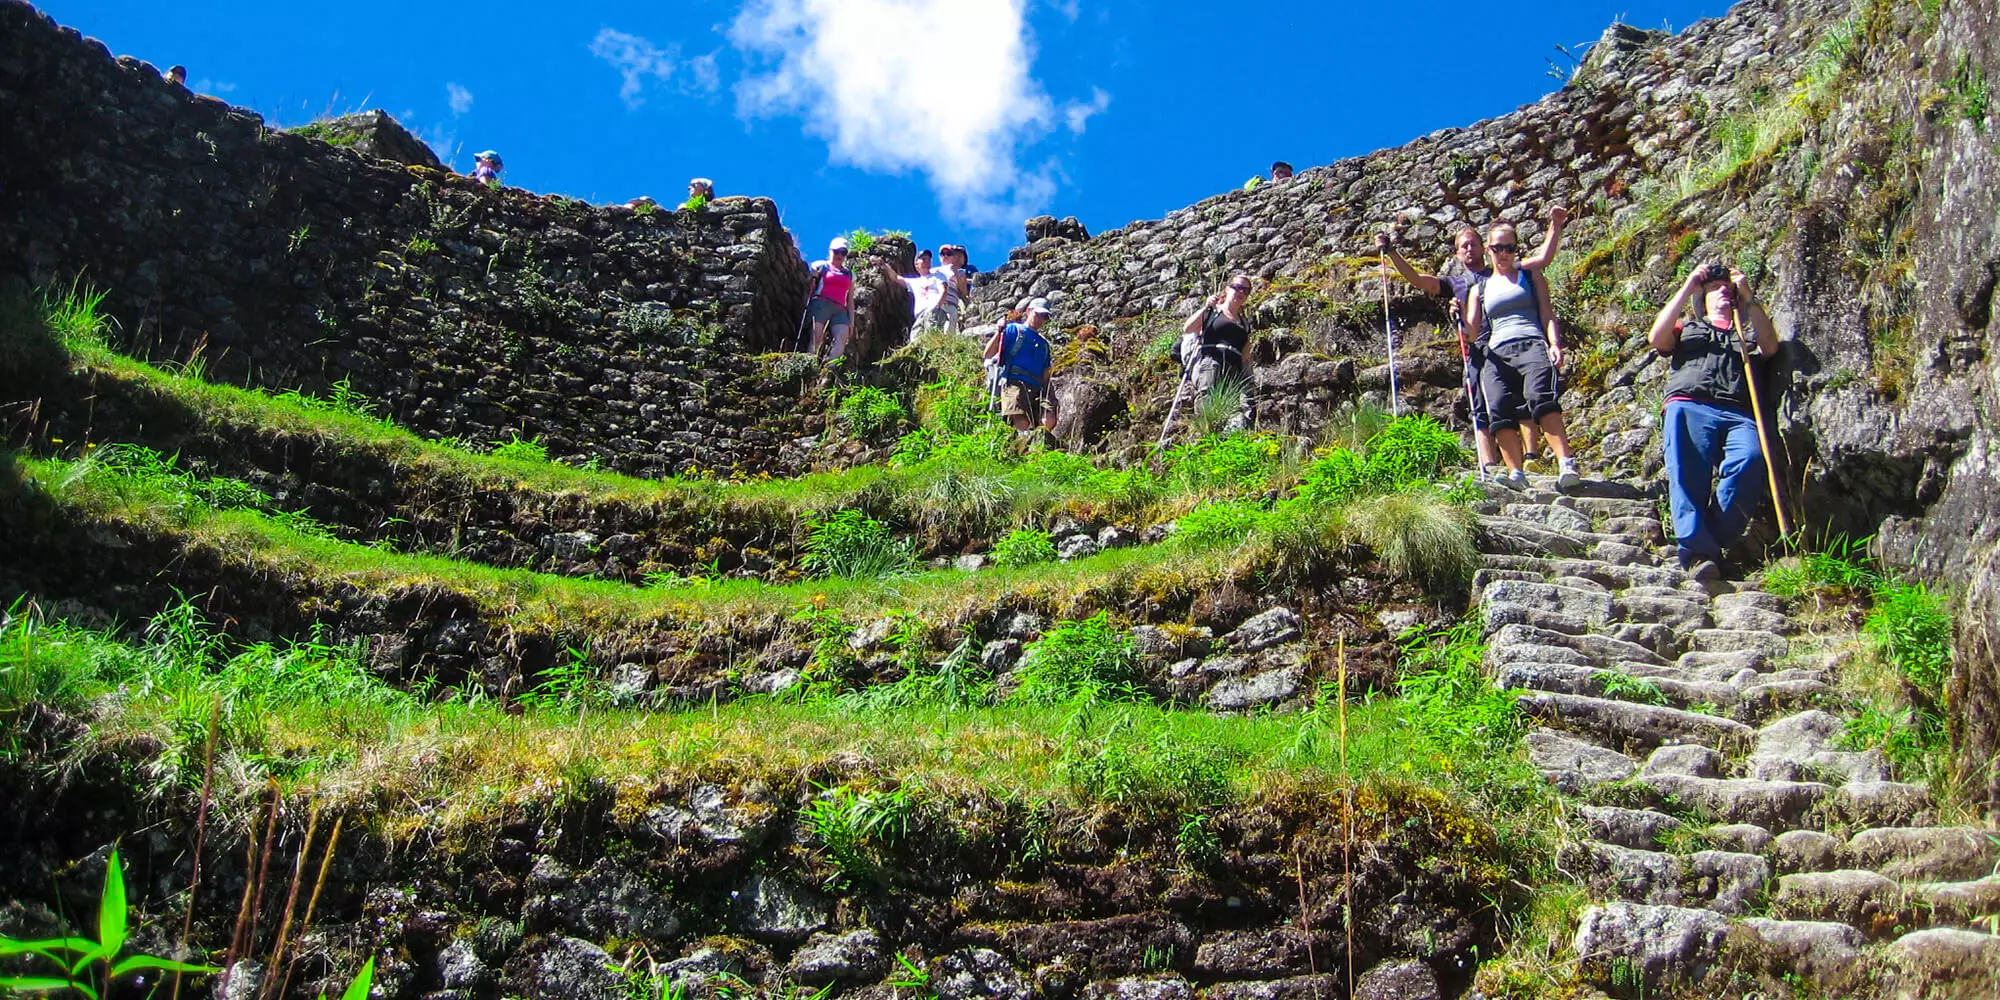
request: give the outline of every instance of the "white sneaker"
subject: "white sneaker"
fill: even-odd
[[[1558,483],[1559,489],[1568,489],[1579,485],[1581,478],[1575,467],[1574,460],[1563,460],[1560,464]]]
[[[1529,485],[1524,471],[1520,469],[1512,469],[1500,477],[1499,482],[1506,487],[1519,491],[1525,491]]]

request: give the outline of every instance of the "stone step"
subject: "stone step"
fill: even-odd
[[[1895,880],[1917,882],[1973,880],[1994,874],[2000,866],[2000,834],[1971,827],[1899,827],[1867,829],[1855,834],[1846,844],[1846,857],[1852,867],[1873,869]]]
[[[1884,781],[1850,781],[1835,788],[1830,804],[1835,814],[1847,823],[1865,827],[1928,826],[1934,822],[1933,803],[1927,788],[1923,785]]]
[[[1571,732],[1587,734],[1609,748],[1632,752],[1646,752],[1669,743],[1693,743],[1725,750],[1747,744],[1753,731],[1749,726],[1733,720],[1668,707],[1641,705],[1617,700],[1533,690],[1518,697],[1516,705],[1529,716]]]
[[[1746,683],[1744,675],[1731,678],[1730,684],[1740,692],[1739,709],[1735,716],[1746,721],[1763,720],[1810,708],[1822,703],[1832,695],[1832,687],[1824,681],[1816,678],[1799,678]],[[1745,671],[1748,678],[1761,676]]]
[[[1556,613],[1583,621],[1593,626],[1601,625],[1612,619],[1614,603],[1610,593],[1600,588],[1583,588],[1544,583],[1508,580],[1492,582],[1480,595],[1480,601],[1490,615],[1496,607],[1518,606]]]
[[[1599,785],[1620,782],[1630,778],[1638,769],[1638,762],[1621,753],[1565,735],[1544,730],[1530,731],[1525,740],[1529,759],[1552,784],[1570,794],[1582,794]]]
[[[1741,629],[1707,628],[1693,630],[1688,633],[1686,645],[1689,651],[1704,652],[1725,652],[1754,651],[1763,653],[1768,661],[1782,658],[1789,649],[1789,642],[1785,637],[1772,632]]]
[[[1672,816],[1652,810],[1586,805],[1579,808],[1579,814],[1589,835],[1595,840],[1622,847],[1640,850],[1661,850],[1664,845],[1662,838],[1681,827],[1682,821]]]
[[[1519,501],[1501,504],[1500,516],[1514,520],[1538,524],[1552,530],[1573,533],[1594,533],[1597,529],[1592,517],[1561,503],[1538,504]]]
[[[1583,913],[1573,942],[1583,979],[1600,987],[1617,987],[1622,995],[1660,995],[1704,980],[1715,967],[1730,925],[1727,917],[1707,909],[1613,902],[1589,907]]]
[[[1896,939],[1883,952],[1896,997],[1929,1000],[1988,998],[2000,996],[2000,937],[1980,931],[1938,928],[1918,931]]]
[[[1739,589],[1732,592],[1716,595],[1711,599],[1717,614],[1742,609],[1756,609],[1788,616],[1792,607],[1787,599],[1768,592],[1754,589]]]
[[[1702,704],[1714,704],[1727,713],[1735,707],[1740,697],[1736,689],[1720,682],[1692,681],[1665,675],[1636,676],[1623,670],[1608,670],[1572,664],[1518,663],[1503,666],[1495,675],[1495,683],[1504,688],[1516,688],[1614,699],[1639,704],[1658,703],[1680,708]],[[1635,684],[1649,685],[1656,695],[1650,699],[1629,688]],[[1619,694],[1607,693],[1607,688],[1618,688]]]
[[[1725,951],[1725,961],[1740,968],[1758,971],[1778,980],[1791,973],[1801,976],[1822,990],[1844,990],[1861,978],[1866,940],[1859,930],[1847,924],[1828,921],[1780,920],[1754,917],[1739,921],[1732,929]]]
[[[1593,895],[1652,905],[1699,907],[1728,915],[1744,915],[1759,897],[1771,876],[1768,861],[1755,855],[1706,850],[1685,857],[1658,851],[1637,849],[1601,842],[1584,844],[1582,864],[1589,873],[1588,882]]]
[[[1640,773],[1645,776],[1662,775],[1680,775],[1703,778],[1721,778],[1727,761],[1721,753],[1710,747],[1691,744],[1664,745],[1653,751],[1642,766]]]
[[[1682,653],[1675,661],[1675,666],[1687,675],[1718,680],[1731,680],[1745,671],[1756,673],[1769,672],[1770,657],[1759,652],[1749,650],[1723,653],[1704,651],[1691,651]]]
[[[1663,528],[1657,517],[1612,516],[1603,518],[1597,522],[1597,529],[1600,533],[1626,536],[1634,539],[1635,543],[1650,547],[1664,544]]]
[[[1907,925],[1905,892],[1897,882],[1877,872],[1860,869],[1843,869],[1832,871],[1780,875],[1770,902],[1770,915],[1782,919],[1835,921],[1855,927],[1871,938],[1885,937],[1896,925]]]
[[[1769,851],[1776,869],[1780,875],[1832,871],[1850,867],[1846,862],[1846,843],[1838,838],[1818,830],[1801,829],[1780,833],[1773,841]]]
[[[1504,517],[1481,518],[1479,547],[1481,551],[1535,557],[1576,557],[1586,555],[1596,543],[1596,539],[1582,539],[1540,524]]]
[[[1607,617],[1612,620],[1657,623],[1683,633],[1709,626],[1709,611],[1701,601],[1688,597],[1664,597],[1633,594],[1638,588],[1631,588],[1618,596],[1610,609]]]
[[[1539,583],[1547,581],[1543,573],[1522,570],[1482,568],[1475,571],[1471,586],[1471,606],[1480,606],[1484,601],[1486,592],[1494,583],[1506,581],[1530,582]]]
[[[1641,781],[1682,809],[1701,811],[1716,822],[1727,824],[1742,823],[1756,825],[1776,834],[1818,826],[1823,805],[1835,792],[1828,785],[1810,782],[1779,782],[1734,778],[1704,778],[1670,774],[1641,776]]]
[[[1737,606],[1725,608],[1719,606],[1713,609],[1715,627],[1725,630],[1760,631],[1789,636],[1799,630],[1790,615],[1750,606]]]
[[[1691,577],[1678,570],[1656,567],[1616,565],[1595,560],[1543,557],[1501,553],[1487,553],[1482,558],[1482,566],[1539,572],[1548,578],[1574,576],[1593,581],[1609,588],[1620,590],[1636,586],[1683,589],[1691,593],[1702,593]]]
[[[1567,501],[1573,508],[1596,519],[1625,518],[1645,518],[1658,522],[1659,516],[1655,501],[1641,498],[1633,499],[1587,496],[1569,496]]]
[[[1541,660],[1545,662],[1570,662],[1609,667],[1626,661],[1663,667],[1670,661],[1652,650],[1635,643],[1595,634],[1574,635],[1527,625],[1512,624],[1496,629],[1488,639],[1488,663],[1496,665],[1519,659]],[[1574,655],[1537,656],[1522,653],[1549,649],[1568,650]]]
[[[1798,758],[1753,754],[1744,760],[1744,776],[1768,780],[1815,780],[1837,785],[1855,781],[1870,782],[1887,782],[1891,777],[1891,767],[1878,751],[1861,752],[1839,751],[1821,751]]]
[[[1932,924],[1968,926],[1976,919],[2000,913],[2000,873],[1966,881],[1921,882],[1905,886],[1911,897],[1929,909]]]

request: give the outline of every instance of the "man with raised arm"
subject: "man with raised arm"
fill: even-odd
[[[1744,362],[1752,344],[1758,357],[1775,356],[1780,345],[1772,320],[1753,296],[1746,275],[1717,262],[1696,269],[1658,315],[1647,337],[1652,348],[1670,359],[1663,427],[1665,466],[1673,522],[1681,567],[1702,582],[1718,578],[1725,549],[1740,536],[1756,506],[1765,464],[1749,385],[1755,374]],[[1699,315],[1690,321],[1682,318],[1691,301],[1698,299]]]
[[[1448,298],[1454,326],[1460,326],[1469,289],[1492,274],[1483,241],[1477,229],[1465,224],[1454,236],[1454,256],[1461,267],[1447,276],[1419,273],[1395,248],[1387,230],[1375,233],[1376,245],[1404,279],[1428,295]],[[1481,395],[1479,373],[1483,360],[1484,344],[1469,342],[1461,331],[1460,344],[1464,367],[1464,384],[1474,429],[1482,478],[1499,459]],[[1550,209],[1547,237],[1535,254],[1521,261],[1519,266],[1543,272],[1556,254],[1568,213],[1563,206],[1556,206]],[[1538,451],[1533,430],[1525,430],[1527,452]]]

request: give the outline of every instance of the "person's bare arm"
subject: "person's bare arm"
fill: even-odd
[[[1766,311],[1751,292],[1747,277],[1739,270],[1731,269],[1731,281],[1736,287],[1739,317],[1749,322],[1754,334],[1760,356],[1769,357],[1775,355],[1779,348],[1779,339],[1774,325]]]
[[[1201,331],[1207,315],[1212,308],[1221,301],[1219,294],[1216,299],[1207,302],[1190,316],[1184,324],[1182,330],[1182,334],[1196,333]]]
[[[989,360],[996,358],[1000,352],[1003,344],[1005,328],[1003,324],[989,339],[984,347],[983,358]]]
[[[1428,295],[1436,296],[1442,293],[1442,282],[1438,276],[1417,272],[1393,246],[1386,232],[1378,232],[1375,237],[1377,247],[1386,257],[1402,278]]]
[[[1648,335],[1649,344],[1660,354],[1671,354],[1678,345],[1680,333],[1677,323],[1684,314],[1689,301],[1700,289],[1699,270],[1691,274],[1674,296],[1659,312]]]
[[[1536,293],[1540,315],[1544,317],[1550,362],[1558,369],[1563,365],[1563,350],[1560,337],[1559,320],[1553,308],[1546,276],[1525,270],[1521,273],[1528,275]]]
[[[1464,311],[1464,320],[1461,326],[1461,338],[1468,343],[1475,341],[1483,324],[1483,286],[1475,285],[1469,291]]]
[[[1548,234],[1534,256],[1521,260],[1518,266],[1544,272],[1557,254],[1563,228],[1568,218],[1568,213],[1565,207],[1559,205],[1551,208],[1548,229]]]

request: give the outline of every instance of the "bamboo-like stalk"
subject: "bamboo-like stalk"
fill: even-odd
[[[251,906],[258,842],[256,826],[253,822],[246,831],[246,860],[244,893],[239,903],[239,909],[220,977],[218,996],[228,995],[228,985],[233,976],[241,940]]]
[[[1742,314],[1731,298],[1730,302],[1731,334],[1736,341],[1745,367],[1745,381],[1748,388],[1767,475],[1767,482],[1781,535],[1788,540],[1794,540],[1791,522],[1786,510],[1776,472],[1773,452],[1757,382],[1756,372],[1748,345],[1742,335]],[[1756,336],[1754,328],[1751,336]]]
[[[281,797],[274,779],[269,779],[267,787],[271,796],[261,845],[257,842],[254,825],[248,842],[245,892],[239,907],[237,921],[224,967],[221,993],[226,996],[228,982],[232,977],[239,957],[247,957],[253,949],[257,923],[261,912],[261,898],[264,879],[266,875]]]
[[[298,939],[303,940],[309,930],[314,913],[329,872],[331,863],[337,849],[345,818],[343,814],[337,816],[323,851],[322,858],[316,879],[298,930]],[[290,969],[289,964],[283,972],[277,996],[281,1000],[289,983]],[[296,963],[296,955],[291,962]]]
[[[219,730],[222,702],[218,695],[213,702],[205,743],[203,776],[196,820],[189,896],[180,937],[180,958],[184,959],[187,955],[192,919],[201,881],[201,853],[204,845],[206,820],[210,805],[216,740]],[[173,984],[170,995],[171,1000],[179,1000],[183,972],[176,971],[173,976]]]
[[[1340,767],[1343,781],[1343,898],[1343,913],[1346,930],[1346,962],[1348,995],[1352,996],[1355,988],[1352,892],[1353,798],[1352,778],[1349,766],[1347,730],[1347,668],[1343,635],[1337,637],[1338,737]]]
[[[306,834],[295,859],[294,873],[264,982],[260,995],[271,996],[271,986],[276,982],[283,958],[307,859],[316,835],[320,811],[319,801],[315,800],[311,806]]]

